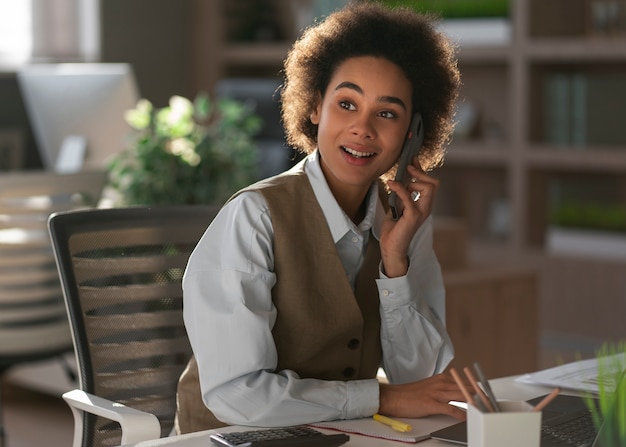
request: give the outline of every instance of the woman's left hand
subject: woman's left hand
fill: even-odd
[[[380,244],[384,273],[389,277],[404,276],[408,269],[408,248],[413,236],[432,212],[436,192],[439,186],[439,181],[425,173],[421,168],[416,157],[407,169],[411,176],[411,180],[406,188],[400,183],[393,181],[389,181],[389,188],[396,193],[404,208],[402,214],[397,221],[394,221],[389,210],[382,227]]]

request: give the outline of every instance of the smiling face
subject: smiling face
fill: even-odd
[[[339,65],[332,76],[324,94],[311,116],[311,123],[318,125],[318,145],[324,174],[329,185],[336,197],[356,194],[364,197],[371,184],[397,162],[409,124],[412,107],[412,86],[399,66],[383,58],[366,56],[349,58]]]

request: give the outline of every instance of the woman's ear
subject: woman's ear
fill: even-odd
[[[321,96],[318,92],[316,104],[313,109],[310,115],[310,119],[311,123],[315,125],[319,125],[320,120],[321,108],[322,99],[321,101]]]

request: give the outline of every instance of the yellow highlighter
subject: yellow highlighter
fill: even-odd
[[[408,432],[412,430],[412,426],[408,424],[401,421],[395,420],[385,416],[378,414],[374,414],[373,419],[384,424],[389,426],[393,429],[400,432]]]

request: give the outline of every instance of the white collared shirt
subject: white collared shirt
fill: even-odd
[[[314,379],[301,379],[292,371],[275,371],[278,362],[276,349],[271,331],[276,318],[276,311],[271,298],[271,290],[275,283],[273,248],[273,230],[268,207],[262,195],[256,192],[245,192],[233,199],[222,209],[198,244],[189,261],[183,282],[185,323],[198,365],[203,399],[218,419],[230,424],[262,426],[287,426],[328,420],[347,419],[371,416],[379,407],[379,388],[377,380],[330,381]],[[445,295],[441,271],[432,247],[432,218],[428,218],[414,237],[409,248],[409,270],[404,277],[387,278],[380,267],[377,282],[381,305],[381,337],[384,369],[391,383],[405,383],[421,379],[442,371],[452,359],[453,353],[451,342],[445,330]],[[384,214],[375,183],[369,192],[366,216],[358,226],[347,217],[334,198],[324,178],[317,151],[302,162],[327,221],[340,258],[352,285],[360,269],[371,228],[374,237],[378,237]]]

